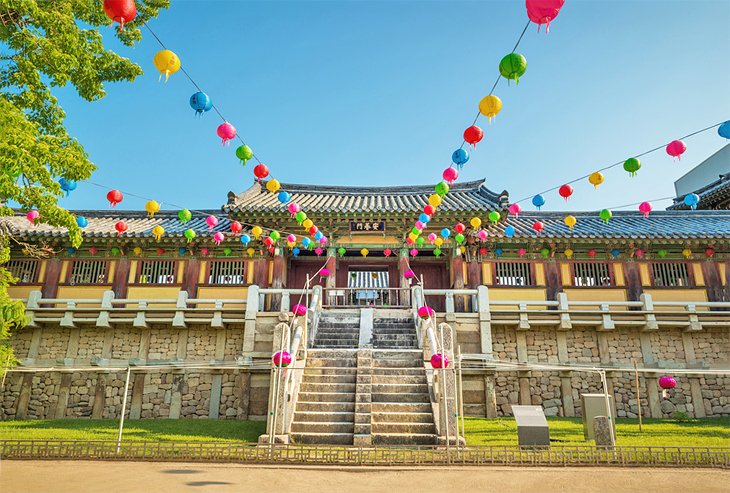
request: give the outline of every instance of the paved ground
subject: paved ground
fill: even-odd
[[[576,492],[585,493],[613,491],[622,493],[677,492],[730,493],[730,471],[700,469],[596,468],[537,468],[475,467],[387,469],[379,468],[284,467],[217,464],[66,461],[5,461],[0,462],[0,492],[5,493],[84,493],[88,492],[123,493],[212,492],[218,493],[237,492],[313,493],[324,492],[350,493],[401,492],[414,493],[423,491],[471,493],[478,492]]]

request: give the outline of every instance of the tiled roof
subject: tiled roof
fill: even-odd
[[[719,176],[719,179],[693,192],[700,196],[700,203],[696,206],[700,209],[708,209],[712,208],[717,204],[722,201],[730,198],[730,173]],[[667,209],[674,210],[690,209],[684,202],[685,194],[674,199],[674,203]]]
[[[293,201],[297,202],[306,213],[344,213],[355,212],[364,213],[375,212],[392,213],[421,211],[428,202],[428,196],[434,193],[434,185],[420,186],[378,187],[357,187],[285,184],[281,183],[281,189],[290,193]],[[453,184],[438,211],[487,211],[503,209],[507,205],[508,197],[507,192],[497,194],[489,190],[482,180]],[[257,183],[240,194],[229,193],[229,203],[222,207],[225,212],[284,212],[287,208],[277,200],[277,194],[271,193],[265,188],[265,182]]]

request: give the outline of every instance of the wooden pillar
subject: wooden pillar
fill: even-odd
[[[708,301],[712,302],[723,301],[725,297],[724,288],[721,281],[720,274],[717,264],[713,261],[701,262],[703,276],[704,278]]]
[[[191,258],[186,261],[183,276],[183,284],[182,289],[187,291],[189,297],[195,298],[197,295],[198,281],[200,270],[200,260],[196,258]]]
[[[462,255],[452,255],[451,260],[452,289],[464,289],[465,285],[463,270],[464,260]],[[465,303],[463,296],[454,296],[454,306],[456,312],[463,312]]]
[[[640,297],[643,291],[641,277],[638,263],[634,262],[625,262],[623,265],[624,276],[625,280],[625,285],[628,301],[640,301]]]
[[[326,267],[330,272],[330,276],[327,278],[325,286],[328,289],[335,288],[337,284],[337,277],[335,274],[337,271],[337,264],[336,249],[333,247],[327,249]],[[347,287],[346,283],[343,287]]]
[[[562,291],[562,285],[560,269],[558,262],[552,261],[544,263],[546,290],[546,296],[548,300],[557,300],[557,294]]]
[[[482,274],[481,264],[475,260],[473,260],[467,263],[467,270],[468,288],[474,289],[478,286],[482,284],[481,274]]]
[[[126,257],[120,257],[116,263],[116,269],[114,275],[114,280],[112,284],[112,290],[116,298],[125,298],[127,294],[128,281],[131,263],[130,259]]]
[[[56,298],[57,294],[61,270],[61,260],[57,258],[52,258],[46,261],[46,267],[45,280],[42,289],[42,294],[43,298]]]
[[[286,286],[286,274],[287,262],[280,250],[281,249],[276,248],[277,253],[273,256],[273,271],[271,287],[280,289]],[[270,307],[271,311],[279,311],[281,307],[281,295],[272,295],[271,300],[271,305]]]
[[[268,277],[268,259],[264,257],[262,258],[256,258],[254,261],[254,284],[259,286],[261,288],[269,288]]]

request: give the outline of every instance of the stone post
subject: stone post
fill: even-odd
[[[369,345],[361,346],[357,353],[357,374],[355,404],[355,416],[353,446],[372,446],[372,415],[371,411],[372,407],[371,401],[372,391],[372,347]]]
[[[481,352],[484,358],[488,360],[493,360],[492,332],[491,327],[491,313],[489,303],[489,295],[488,288],[480,284],[477,288],[478,293],[477,298],[481,344]]]

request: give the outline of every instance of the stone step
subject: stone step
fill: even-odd
[[[298,432],[311,433],[329,433],[333,434],[344,433],[350,434],[354,433],[354,422],[332,422],[305,422],[297,421],[298,417],[296,414],[295,419],[292,423],[291,431],[294,433]]]
[[[373,392],[371,395],[371,399],[372,403],[380,402],[415,403],[430,403],[430,395],[426,392],[411,392],[407,393],[405,392],[397,394],[389,393],[379,393]],[[306,399],[309,400],[317,400],[315,399]],[[312,395],[316,395],[314,392]]]
[[[423,351],[419,349],[414,350],[405,350],[399,351],[381,350],[377,350],[373,351],[373,358],[423,358]]]
[[[347,445],[352,445],[353,441],[353,433],[310,433],[299,432],[290,434],[294,443],[299,444],[324,444]]]
[[[374,413],[386,412],[397,413],[432,413],[431,403],[429,402],[418,403],[406,402],[377,402],[373,401],[371,407],[371,412]]]
[[[417,376],[421,375],[425,375],[423,367],[413,367],[409,368],[403,367],[372,367],[373,375],[385,376],[400,375]]]
[[[349,359],[356,358],[356,352],[349,349],[310,349],[308,352],[308,358],[345,358]]]
[[[406,349],[413,348],[417,346],[415,343],[411,344],[404,344],[394,345],[390,343],[376,343],[372,346],[377,349],[387,348],[394,349]]]
[[[353,368],[357,366],[357,360],[354,358],[348,358],[334,357],[330,358],[326,357],[307,357],[307,367],[334,367]]]
[[[324,347],[324,346],[335,347],[341,347],[339,346],[348,347],[356,347],[359,343],[359,339],[323,339],[317,338],[315,341],[315,346]]]
[[[351,401],[354,402],[355,398],[355,393],[331,392],[325,392],[315,391],[303,392],[299,391],[299,398],[306,402],[347,402]]]
[[[334,319],[324,319],[320,318],[317,326],[318,330],[324,328],[356,328],[359,330],[360,323],[359,319],[346,320]]]
[[[386,375],[377,374],[372,377],[372,385],[383,384],[390,384],[394,383],[403,384],[420,384],[427,385],[427,379],[425,374],[413,375],[402,375],[400,374]]]
[[[397,434],[436,435],[436,428],[434,423],[420,422],[376,422],[378,421],[372,423],[371,432],[373,434]]]
[[[295,421],[304,422],[354,422],[355,412],[328,412],[316,411],[300,412],[298,407],[294,417]],[[383,419],[383,421],[387,421],[387,419]],[[404,416],[410,416],[409,414]]]
[[[437,438],[436,434],[416,434],[384,433],[372,434],[372,441],[373,445],[429,445],[436,444]]]
[[[433,416],[432,412],[411,412],[407,413],[391,412],[374,412],[371,414],[373,422],[397,422],[404,423],[402,422],[419,423],[428,423],[433,424]]]
[[[412,318],[402,317],[396,318],[374,318],[373,321],[374,326],[381,325],[393,325],[391,324],[408,325],[413,326],[414,322]]]
[[[398,358],[373,358],[373,366],[376,368],[411,368],[416,367],[417,364],[421,362],[420,358],[410,358],[406,359]]]
[[[372,393],[377,393],[381,394],[392,393],[398,394],[403,393],[424,393],[428,394],[428,386],[426,382],[414,384],[395,382],[389,382],[387,383],[377,383],[372,385]]]
[[[393,334],[393,335],[397,334],[410,335],[416,335],[414,328],[373,328],[373,335],[389,335]]]
[[[296,408],[296,412],[308,413],[309,412],[322,412],[326,413],[345,412],[355,412],[355,407],[354,396],[350,396],[343,397],[341,402],[309,402],[301,400],[301,395],[300,399],[297,403]],[[351,397],[353,401],[349,402],[345,401],[345,399]]]
[[[359,330],[330,329],[326,329],[322,330],[318,330],[316,334],[316,338],[336,338],[340,337],[355,338],[359,338]]]
[[[305,378],[300,388],[300,393],[317,392],[333,392],[354,393],[356,389],[356,383],[322,383],[320,382],[314,383]]]
[[[305,368],[303,384],[356,384],[356,372],[346,373],[348,374],[334,373],[328,374],[308,373]],[[414,383],[421,383],[419,382],[411,382]]]
[[[399,341],[416,341],[417,339],[415,334],[391,334],[373,333],[373,340],[388,341],[398,342]]]
[[[315,376],[320,376],[324,377],[335,376],[349,376],[356,377],[357,369],[356,367],[306,367],[304,371],[304,377]]]

